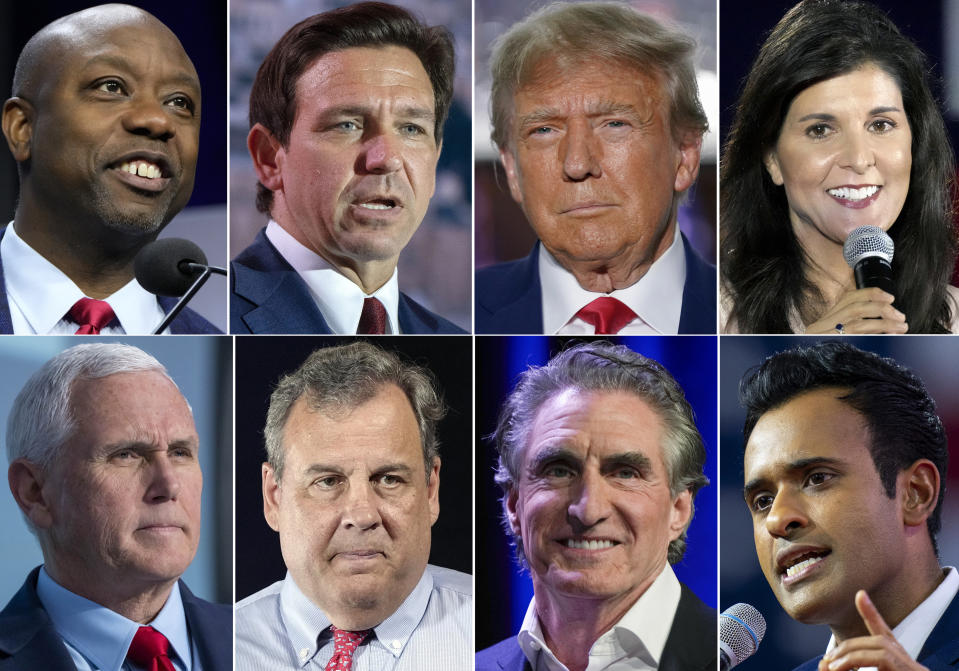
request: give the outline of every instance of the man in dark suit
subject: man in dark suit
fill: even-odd
[[[476,271],[476,333],[561,333],[568,334],[715,333],[716,270],[698,257],[676,225],[679,202],[698,176],[701,146],[708,122],[698,97],[693,59],[694,41],[621,3],[589,3],[552,4],[513,26],[495,42],[491,59],[492,137],[499,151],[513,199],[518,202],[540,241],[527,258]]]
[[[194,596],[179,579],[195,556],[199,539],[202,481],[198,458],[199,443],[189,406],[158,360],[136,348],[115,342],[72,346],[43,365],[18,394],[7,421],[8,478],[11,492],[40,544],[44,560],[0,613],[0,670],[118,668],[124,660],[136,668],[226,670],[232,668],[232,607],[211,604]]]
[[[160,324],[174,302],[149,293],[134,280],[134,259],[188,203],[193,188],[200,128],[200,84],[193,65],[176,36],[154,16],[133,6],[113,4],[86,9],[48,24],[29,40],[18,58],[11,97],[3,105],[2,130],[18,168],[21,187],[13,222],[3,230],[0,242],[0,333],[33,334],[96,333],[147,334]],[[169,327],[173,333],[214,333],[218,329],[188,309]]]
[[[703,473],[706,452],[681,388],[661,365],[626,348],[605,343],[588,343],[572,347],[554,357],[546,366],[526,371],[503,407],[494,438],[499,457],[495,479],[502,489],[505,526],[512,534],[518,558],[531,574],[534,596],[519,634],[476,654],[476,671],[514,671],[564,668],[580,671],[591,665],[601,669],[618,659],[616,668],[686,671],[712,671],[716,665],[716,613],[676,578],[671,566],[683,557],[696,492],[708,482]]]
[[[800,623],[828,624],[833,634],[823,654],[798,667],[801,671],[845,671],[868,668],[890,671],[959,669],[959,576],[955,568],[940,566],[936,537],[940,528],[948,450],[947,437],[934,403],[916,375],[896,362],[837,341],[777,353],[746,375],[740,388],[745,409],[744,497],[752,516],[757,557],[766,579],[784,610]]]
[[[257,209],[270,216],[270,222],[232,263],[231,333],[451,333],[463,330],[399,292],[396,267],[400,254],[424,218],[435,187],[435,172],[442,145],[442,132],[453,94],[453,43],[446,28],[424,26],[405,9],[382,3],[366,2],[313,16],[292,27],[270,51],[257,73],[250,95],[248,147],[258,176]]]

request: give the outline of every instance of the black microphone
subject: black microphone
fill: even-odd
[[[200,247],[188,240],[180,238],[163,238],[148,244],[141,249],[134,261],[134,270],[137,281],[144,289],[156,295],[181,298],[152,333],[157,334],[165,330],[213,273],[227,275],[226,269],[208,265],[206,256]]]
[[[847,263],[854,271],[857,289],[876,287],[895,296],[891,265],[894,251],[894,244],[890,236],[879,227],[866,225],[858,227],[850,233],[843,247],[843,256]]]
[[[766,623],[760,612],[751,605],[743,603],[737,603],[720,614],[720,632],[719,636],[720,650],[720,665],[721,671],[728,671],[755,653],[766,632]]]

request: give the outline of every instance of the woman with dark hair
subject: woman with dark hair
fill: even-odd
[[[770,32],[746,80],[723,153],[721,171],[722,332],[801,333],[942,333],[959,331],[959,290],[949,284],[957,253],[952,215],[954,159],[940,112],[926,80],[927,65],[924,55],[878,8],[864,1],[805,0],[792,8]],[[896,245],[893,266],[895,297],[876,288],[856,290],[853,272],[841,255],[848,233],[860,225],[874,225],[886,231]]]

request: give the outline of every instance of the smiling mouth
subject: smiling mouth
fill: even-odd
[[[357,207],[369,210],[380,211],[387,211],[399,206],[396,200],[388,198],[378,198],[355,203]]]
[[[877,193],[881,187],[876,185],[871,185],[860,187],[841,187],[833,189],[828,189],[827,193],[835,198],[856,202],[865,200],[871,197]]]
[[[592,551],[608,549],[620,544],[615,541],[605,539],[601,540],[577,539],[566,539],[561,543],[567,547],[573,549],[588,550]]]
[[[136,160],[134,161],[121,163],[116,169],[141,177],[149,179],[156,179],[162,177],[162,170],[159,165],[143,160]]]

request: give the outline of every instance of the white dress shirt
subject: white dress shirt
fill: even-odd
[[[75,303],[86,295],[60,270],[18,236],[12,221],[0,241],[0,259],[3,269],[5,286],[14,334],[74,334],[79,327],[75,322],[65,317]],[[142,288],[134,278],[129,283],[107,298],[119,322],[103,328],[101,334],[109,335],[126,334],[150,334],[166,316],[155,296]]]
[[[959,573],[955,567],[946,567],[946,576],[937,588],[893,629],[893,635],[913,660],[917,658],[926,640],[959,591]],[[827,646],[827,652],[836,647],[835,637],[831,636]],[[876,667],[859,667],[859,671],[876,671]]]
[[[371,294],[366,294],[361,287],[345,276],[323,258],[303,245],[277,223],[270,219],[265,232],[266,236],[280,254],[293,268],[307,285],[319,310],[333,333],[343,335],[356,334],[365,298],[375,297],[384,305],[388,318],[388,333],[400,333],[398,326],[398,273],[395,267],[391,277],[384,285]]]
[[[606,294],[584,290],[573,274],[561,266],[552,254],[541,243],[539,254],[539,277],[542,290],[542,307],[544,334],[593,335],[596,327],[576,316],[579,310],[597,298],[607,296],[620,300],[632,309],[638,316],[619,331],[619,335],[656,334],[678,334],[686,275],[685,252],[678,226],[675,226],[673,241],[667,250],[650,267],[644,276],[632,286]]]
[[[587,671],[656,671],[661,658],[681,596],[681,585],[668,563],[658,577],[612,628],[601,635],[590,648]],[[521,629],[517,637],[519,644],[534,671],[568,671],[567,667],[558,660],[546,644],[546,639],[536,614],[535,597],[531,601]]]
[[[395,612],[374,628],[353,654],[351,671],[473,671],[474,657],[471,576],[449,569],[428,565],[417,585]],[[235,670],[240,671],[323,671],[335,651],[328,616],[301,591],[288,573],[286,578],[238,602],[235,611]]]
[[[37,595],[79,671],[142,671],[126,659],[127,652],[140,624],[59,586],[42,567],[37,579]],[[170,644],[168,655],[177,671],[202,671],[198,655],[189,635],[178,583],[172,590],[164,606],[149,625],[165,636]]]

